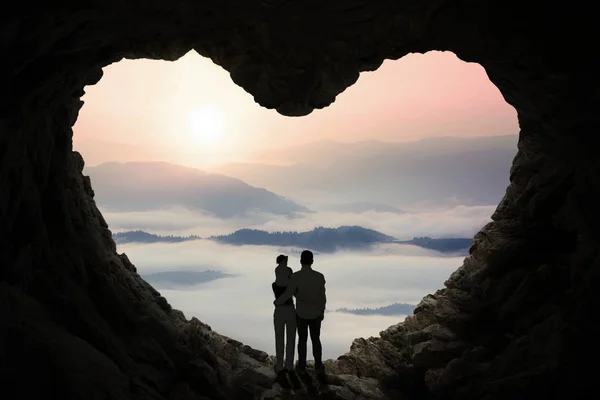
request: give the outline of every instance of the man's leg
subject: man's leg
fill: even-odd
[[[301,370],[305,369],[306,366],[307,352],[308,328],[307,321],[297,316],[296,322],[297,320],[298,344],[298,368]]]
[[[287,371],[292,371],[294,367],[294,360],[296,340],[296,326],[297,326],[295,309],[293,307],[289,307],[289,310],[286,310],[286,317],[287,315],[286,324],[286,358],[285,363]]]
[[[313,352],[315,363],[315,367],[318,373],[321,370],[323,365],[322,360],[322,345],[320,339],[321,323],[321,319],[313,319],[309,321],[308,326],[310,330],[310,334]]]
[[[276,356],[276,360],[275,371],[278,372],[283,369],[284,345],[284,332],[285,320],[283,315],[277,307],[274,312],[274,322],[275,338]]]

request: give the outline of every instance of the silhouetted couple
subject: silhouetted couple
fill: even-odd
[[[326,303],[325,278],[321,273],[312,269],[313,255],[311,251],[306,250],[301,253],[300,263],[302,268],[294,273],[291,268],[287,265],[288,257],[284,255],[279,255],[276,260],[278,265],[275,269],[276,279],[272,286],[276,298],[275,302],[274,321],[276,348],[276,362],[275,369],[278,373],[284,371],[284,348],[285,346],[285,371],[293,372],[296,330],[298,334],[298,356],[297,371],[301,374],[306,374],[307,346],[308,335],[310,331],[316,373],[324,372],[322,360],[322,346],[320,340],[321,323],[324,318]],[[286,345],[284,346],[284,329],[286,334]],[[296,309],[293,301],[292,296],[296,297]]]

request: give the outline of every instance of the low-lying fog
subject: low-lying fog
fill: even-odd
[[[355,225],[376,230],[401,240],[410,239],[415,236],[446,237],[471,237],[487,222],[497,206],[470,206],[459,205],[442,209],[429,209],[412,210],[401,214],[395,213],[370,211],[359,213],[346,213],[327,211],[300,214],[296,217],[288,217],[277,215],[260,213],[225,219],[196,212],[182,209],[159,210],[150,212],[118,212],[102,211],[113,232],[141,229],[157,234],[196,235],[203,237],[230,233],[238,229],[245,228],[259,229],[271,232],[276,231],[308,231],[318,226],[335,228],[344,225]]]
[[[172,306],[183,311],[188,319],[195,316],[218,332],[270,353],[275,354],[272,318],[274,297],[270,286],[274,278],[275,257],[281,253],[288,254],[290,268],[299,269],[299,253],[290,249],[265,246],[227,246],[203,239],[181,243],[119,244],[117,251],[126,253],[142,275],[169,300]],[[444,237],[471,237],[489,221],[495,207],[481,206],[477,207],[457,206],[452,208],[398,213],[365,212],[357,213],[313,212],[294,219],[269,215],[256,215],[230,219],[222,219],[184,210],[171,210],[131,213],[104,213],[112,232],[140,229],[156,234],[197,235],[204,237],[232,232],[241,228],[252,228],[270,231],[311,231],[315,226],[336,227],[343,225],[360,225],[404,240],[417,236]],[[443,287],[443,283],[462,263],[464,257],[452,257],[414,246],[392,244],[374,247],[369,251],[316,254],[314,267],[325,275],[327,282],[327,310],[383,307],[396,303],[416,304],[426,295]],[[335,358],[347,352],[354,338],[376,336],[379,332],[403,320],[405,316],[359,315],[335,312],[328,312],[323,323],[322,334],[324,357]]]
[[[296,271],[299,267],[299,255],[282,248],[263,246],[233,246],[221,245],[205,239],[175,244],[119,244],[119,252],[125,252],[136,266],[140,274],[147,277],[175,308],[182,310],[188,319],[194,315],[220,333],[272,354],[275,352],[272,319],[274,297],[270,285],[274,278],[275,257],[282,252],[289,254],[289,265]],[[445,280],[462,262],[462,257],[444,257],[418,247],[403,245],[382,245],[368,252],[344,252],[332,254],[316,254],[314,268],[324,273],[327,283],[328,310],[334,311],[339,308],[374,308],[397,303],[417,303],[425,295],[442,287]],[[364,316],[334,312],[326,313],[322,329],[324,358],[335,358],[348,351],[353,339],[360,337],[377,336],[380,331],[402,320],[404,316]],[[169,274],[161,274],[161,280],[157,281],[155,273],[181,271],[203,272],[207,270],[229,274],[217,279],[202,282],[204,274],[191,275],[186,281],[186,275],[178,272],[169,279]],[[196,275],[199,283],[193,281]]]

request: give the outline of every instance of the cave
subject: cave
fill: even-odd
[[[596,77],[600,62],[592,50],[599,33],[591,2],[557,4],[539,1],[348,1],[226,0],[225,1],[63,2],[35,7],[26,2],[13,4],[1,17],[2,37],[0,140],[0,319],[2,392],[23,398],[106,399],[281,399],[261,371],[268,369],[269,355],[218,334],[196,318],[188,320],[139,276],[125,254],[118,254],[107,225],[95,204],[91,181],[82,174],[84,159],[72,149],[72,127],[83,104],[84,87],[100,81],[103,67],[125,58],[175,60],[193,49],[229,71],[232,80],[253,96],[257,104],[289,117],[300,117],[327,106],[364,71],[374,71],[386,60],[434,50],[451,51],[464,61],[480,63],[508,103],[517,110],[520,129],[518,151],[510,172],[510,184],[491,221],[475,237],[468,256],[440,290],[424,298],[410,318],[382,332],[379,338],[356,339],[348,353],[326,363],[332,388],[326,397],[350,399],[518,399],[536,396],[581,398],[594,391],[599,325],[593,318],[600,305],[595,289],[600,281],[598,213],[600,163],[597,159],[600,92]]]

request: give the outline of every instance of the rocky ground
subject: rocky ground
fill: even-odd
[[[170,313],[175,322],[181,339],[189,351],[198,354],[198,358],[190,361],[191,370],[185,381],[176,385],[169,398],[175,400],[198,399],[194,385],[204,385],[225,386],[228,395],[233,398],[265,400],[286,399],[388,399],[392,393],[387,391],[375,377],[360,377],[356,375],[357,368],[352,365],[359,360],[365,365],[370,364],[376,368],[385,368],[377,358],[366,359],[359,349],[364,349],[371,343],[360,338],[353,345],[354,354],[343,356],[338,360],[325,360],[326,371],[323,375],[315,373],[313,361],[308,362],[306,375],[295,373],[276,374],[274,370],[275,360],[273,356],[245,345],[240,342],[217,333],[196,318],[187,321],[182,313],[173,309]],[[380,366],[374,366],[372,362],[377,362]]]

